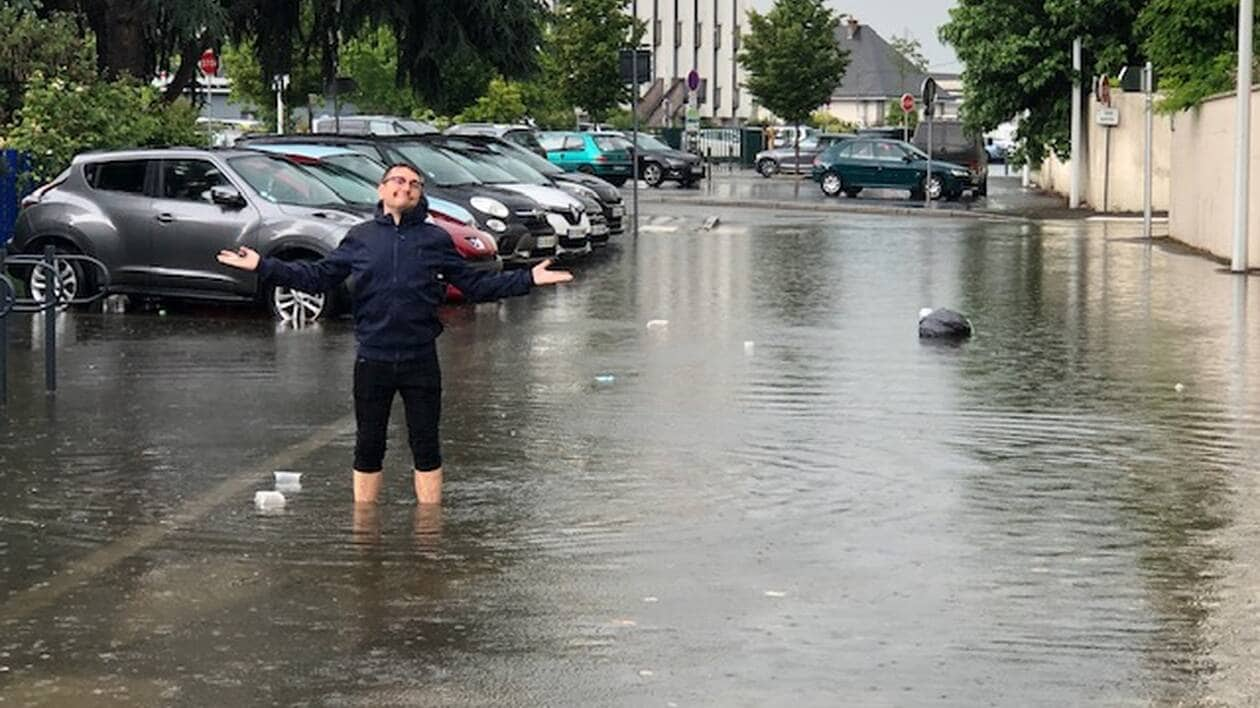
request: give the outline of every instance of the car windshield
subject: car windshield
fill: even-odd
[[[652,136],[640,134],[637,140],[637,144],[642,150],[663,151],[673,150],[668,145]]]
[[[516,183],[520,181],[511,174],[496,166],[491,162],[473,157],[465,153],[454,150],[446,150],[445,152],[457,164],[473,174],[482,182],[488,184],[503,184]]]
[[[548,186],[549,182],[545,176],[527,164],[506,152],[496,150],[492,152],[471,151],[461,154],[476,162],[484,163],[511,175],[516,183],[522,183]]]
[[[259,155],[233,158],[228,161],[231,166],[259,196],[270,202],[306,206],[321,206],[347,203],[336,192],[306,171],[282,158]]]
[[[519,161],[524,163],[541,174],[547,176],[552,176],[564,173],[564,169],[555,165],[548,160],[527,149],[514,144],[507,144],[503,145],[496,145],[491,148]]]
[[[419,143],[402,143],[393,145],[406,159],[424,172],[427,180],[439,186],[455,186],[481,183],[477,177],[446,154],[430,146]]]
[[[326,162],[310,164],[299,164],[300,168],[307,172],[334,191],[344,200],[349,203],[374,205],[380,198],[375,188],[376,181],[366,180],[354,173]]]
[[[901,147],[918,159],[927,160],[928,156],[926,152],[911,144],[902,144]]]
[[[323,161],[349,171],[362,178],[374,184],[380,181],[387,167],[381,162],[366,155],[355,153],[347,153],[326,157]]]
[[[630,142],[618,136],[605,136],[595,136],[593,139],[597,147],[602,151],[621,151],[628,150],[631,146]]]

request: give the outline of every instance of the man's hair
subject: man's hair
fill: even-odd
[[[386,180],[395,169],[406,169],[419,177],[422,184],[424,183],[424,176],[414,167],[411,164],[403,162],[397,162],[388,166],[382,175],[379,183],[384,184]]]

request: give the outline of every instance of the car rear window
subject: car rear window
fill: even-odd
[[[598,149],[602,151],[615,151],[628,150],[631,146],[628,140],[615,136],[595,136],[593,139]]]
[[[966,134],[964,127],[961,123],[948,123],[942,124],[938,123],[932,126],[932,139],[934,150],[938,147],[947,148],[956,148],[971,147],[975,145],[977,141]],[[914,138],[914,143],[921,147],[926,146],[927,138],[927,123],[919,125]]]
[[[85,176],[89,184],[95,189],[139,194],[143,194],[145,190],[145,179],[149,160],[125,160],[115,161],[90,163],[85,166]]]
[[[477,184],[481,181],[466,169],[438,150],[422,143],[397,143],[392,146],[408,161],[424,172],[427,179],[439,186],[451,186],[467,184]]]
[[[540,137],[540,142],[546,151],[553,151],[560,150],[565,140],[565,136],[562,134],[545,134]]]
[[[504,138],[506,140],[530,149],[542,149],[540,142],[533,132],[526,130],[510,130],[505,133]]]

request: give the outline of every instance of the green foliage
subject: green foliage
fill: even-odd
[[[223,46],[220,71],[232,78],[229,99],[244,108],[252,109],[262,123],[274,129],[276,123],[275,94],[269,77],[265,83],[253,44],[247,41]],[[286,129],[292,129],[295,125],[295,117],[292,109],[299,106],[307,107],[310,95],[319,96],[323,93],[321,68],[313,58],[303,62],[296,56],[291,69],[289,86],[283,95],[286,106]]]
[[[737,58],[749,75],[745,85],[765,107],[791,124],[801,124],[816,109],[828,100],[843,78],[848,62],[847,53],[840,49],[834,39],[840,17],[820,0],[775,0],[774,6],[765,14],[750,10],[748,14],[750,33],[743,38],[743,49]]]
[[[1150,0],[1137,19],[1137,33],[1142,39],[1142,48],[1156,69],[1163,98],[1160,105],[1161,110],[1174,111],[1195,106],[1208,96],[1235,89],[1238,37],[1238,0]]]
[[[630,92],[619,76],[619,53],[621,49],[638,45],[645,31],[643,23],[627,14],[622,0],[567,0],[558,7],[547,56],[550,62],[545,68],[567,105],[580,107],[598,122],[603,121],[612,109],[630,100]]]
[[[0,6],[0,127],[9,122],[14,112],[21,108],[21,99],[27,83],[33,75],[53,76],[76,82],[91,82],[96,76],[94,38],[81,36],[77,17],[67,13],[54,12],[42,19],[32,10],[6,4]]]
[[[344,97],[365,113],[410,116],[417,111],[422,111],[424,107],[409,86],[400,86],[398,82],[398,46],[392,30],[384,26],[373,29],[366,29],[357,36],[345,43],[340,54],[340,73],[355,80],[358,90]]]
[[[1134,28],[1137,16],[1148,0],[961,0],[950,11],[950,20],[940,28],[940,38],[953,47],[966,68],[962,76],[967,92],[967,109],[963,117],[972,131],[985,132],[1028,111],[1020,122],[1018,137],[1027,141],[1028,157],[1038,163],[1049,147],[1065,158],[1070,154],[1070,96],[1074,80],[1087,87],[1090,76],[1105,72],[1114,74],[1122,66],[1140,63]],[[1083,40],[1083,71],[1075,76],[1071,64],[1071,45],[1076,36]]]
[[[816,111],[809,116],[807,125],[828,133],[848,133],[857,131],[857,125],[843,120],[825,111]]]
[[[520,85],[508,82],[501,77],[496,77],[489,82],[486,94],[481,97],[471,106],[453,118],[456,123],[472,122],[515,123],[525,117],[527,111]]]
[[[18,121],[9,132],[5,145],[29,153],[32,157],[32,177],[37,181],[47,181],[65,168],[76,154],[88,150],[111,149],[177,145],[206,145],[207,137],[195,124],[197,112],[186,100],[164,103],[154,88],[126,79],[111,82],[79,83],[58,78],[46,81],[38,73],[32,78],[24,95]]]
[[[898,53],[900,58],[911,67],[921,73],[927,73],[929,68],[928,60],[924,55],[919,40],[908,37],[901,37],[893,35],[888,41],[889,45]]]
[[[908,114],[901,109],[900,99],[890,99],[886,107],[884,125],[889,126],[903,126],[908,125],[912,133],[919,121],[918,111],[912,111]]]

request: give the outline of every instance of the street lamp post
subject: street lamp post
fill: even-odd
[[[1253,52],[1253,34],[1254,0],[1241,0],[1239,12],[1239,41],[1236,92],[1237,105],[1236,111],[1235,183],[1234,204],[1233,247],[1231,271],[1235,273],[1245,273],[1248,269],[1248,221],[1249,217],[1248,200],[1249,193],[1251,80]]]

